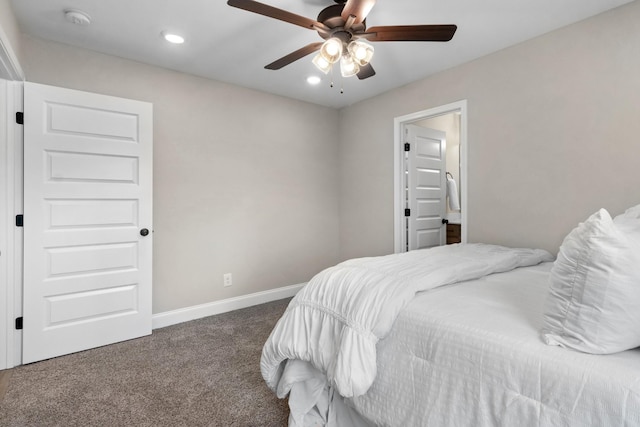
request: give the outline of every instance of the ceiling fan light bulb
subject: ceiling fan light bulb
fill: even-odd
[[[334,55],[338,54],[339,50],[339,47],[334,43],[329,43],[326,50],[328,55],[334,56]]]
[[[322,55],[323,54],[319,53],[313,58],[312,62],[319,70],[326,74],[331,70],[332,66],[332,64],[327,61]]]
[[[347,48],[348,51],[351,55],[358,65],[363,66],[368,64],[371,60],[373,56],[374,50],[373,46],[367,43],[357,40],[353,40],[355,41],[350,42]]]
[[[357,74],[360,70],[359,66],[353,59],[350,55],[343,55],[340,61],[341,75],[344,77],[349,77]]]
[[[342,42],[339,38],[333,37],[324,42],[320,50],[320,54],[328,63],[332,64],[338,61],[342,55]]]

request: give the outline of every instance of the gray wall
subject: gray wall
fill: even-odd
[[[155,313],[305,282],[320,270],[338,261],[338,173],[337,110],[327,108],[196,77],[135,62],[25,36],[22,40],[24,69],[29,81],[147,101],[154,103],[154,266],[153,309]],[[233,273],[233,287],[222,287],[222,274]]]
[[[470,242],[488,242],[516,246],[539,247],[556,252],[563,238],[574,226],[602,206],[614,214],[640,202],[640,121],[637,116],[640,97],[640,2],[636,2],[471,62],[344,109],[340,113],[340,238],[341,258],[391,253],[393,248],[393,121],[396,117],[461,100],[468,99],[468,237]]]
[[[19,63],[21,64],[23,60],[21,46],[21,35],[18,23],[13,13],[13,9],[11,4],[11,0],[0,0],[0,28],[4,33],[10,48],[16,56]]]

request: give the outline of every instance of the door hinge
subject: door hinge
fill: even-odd
[[[15,329],[18,330],[22,330],[23,328],[23,317],[19,317],[15,319]]]
[[[404,151],[410,151],[410,143],[405,143],[404,146]]]
[[[405,209],[405,217],[409,217],[411,214],[411,210],[409,209]]]
[[[24,124],[24,113],[22,112],[16,112],[16,123],[22,125]]]
[[[20,215],[16,215],[16,220],[15,222],[17,227],[23,227],[23,216],[21,213]]]

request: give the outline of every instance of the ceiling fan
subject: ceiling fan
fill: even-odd
[[[277,70],[314,52],[319,51],[312,62],[322,71],[327,74],[335,63],[340,62],[341,74],[345,77],[356,75],[361,81],[376,74],[370,63],[374,51],[373,46],[365,42],[410,41],[434,41],[445,42],[451,40],[457,29],[457,25],[414,25],[366,27],[366,17],[374,5],[376,0],[334,0],[337,4],[327,7],[320,12],[316,20],[311,19],[265,4],[252,0],[228,0],[228,5],[316,31],[324,41],[309,44],[265,66],[266,69]]]

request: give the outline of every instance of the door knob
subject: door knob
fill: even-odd
[[[444,219],[444,217],[442,220],[442,224],[447,224],[449,223],[448,219]]]
[[[143,236],[147,236],[149,234],[149,230],[146,228],[144,228],[140,230],[140,235]]]

